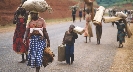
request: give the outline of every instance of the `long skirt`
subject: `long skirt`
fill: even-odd
[[[20,20],[19,23],[16,24],[16,27],[13,38],[13,49],[16,53],[20,54],[27,53],[28,52],[28,48],[29,44],[28,46],[28,40],[25,41],[27,41],[26,44],[27,42],[26,46],[23,42],[23,39],[26,28],[26,25],[22,23],[24,23],[24,19],[22,18],[17,19]]]
[[[121,42],[120,43],[121,45],[124,41],[125,43],[125,33],[120,31],[118,31],[117,37],[117,41]]]
[[[85,28],[84,36],[86,37],[87,35],[90,39],[90,37],[93,37],[92,27],[91,27],[90,23],[87,22]]]
[[[38,35],[34,35],[32,36],[31,37],[29,46],[28,55],[28,64],[27,65],[32,67],[33,68],[42,66],[43,56],[43,52],[46,45],[46,41],[43,39],[44,40],[40,39],[42,37]]]

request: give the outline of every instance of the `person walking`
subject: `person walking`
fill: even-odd
[[[26,30],[26,23],[27,17],[25,17],[29,15],[26,14],[26,10],[23,8],[20,7],[22,6],[18,7],[18,8],[15,13],[14,15],[13,24],[16,24],[16,27],[13,38],[13,50],[17,53],[22,55],[22,60],[18,63],[25,63],[23,62],[27,61],[27,57],[29,56],[27,56],[28,50],[28,44],[25,44],[23,42],[24,34]],[[24,57],[24,53],[26,56],[26,60]],[[26,39],[27,43],[28,43],[28,39]]]
[[[29,45],[28,56],[28,63],[27,65],[32,67],[30,68],[36,68],[36,72],[39,72],[41,65],[42,67],[43,59],[43,53],[46,46],[49,47],[50,47],[50,42],[48,34],[46,28],[46,23],[44,19],[40,17],[39,16],[37,11],[30,11],[31,19],[31,20],[27,25],[25,35],[23,41],[25,43],[26,43],[26,39],[30,37],[27,37],[29,36],[30,28],[36,27],[37,28],[43,28],[43,34],[44,36],[42,40],[41,36],[42,37],[38,30],[34,30],[31,35],[30,38],[30,44],[29,42],[30,47]]]
[[[97,25],[96,28],[96,34],[97,40],[97,44],[100,44],[100,40],[102,35],[102,26],[101,25]]]
[[[118,32],[117,33],[117,41],[119,41],[119,48],[122,48],[123,46],[123,44],[121,43],[125,42],[125,36],[126,34],[124,30],[126,26],[125,25],[123,22],[123,19],[121,19],[117,22],[114,23],[117,25]]]
[[[90,23],[91,21],[91,14],[86,14],[86,22],[85,29],[84,36],[86,39],[86,44],[87,42],[87,37],[89,37],[89,42],[91,42],[91,37],[93,37],[92,28]]]
[[[73,24],[75,22],[76,12],[76,8],[75,6],[72,10],[72,12]]]
[[[82,10],[80,8],[79,13],[79,17],[81,23],[82,15]]]
[[[69,30],[65,32],[65,34],[63,40],[63,44],[66,44],[66,63],[70,65],[70,64],[74,64],[73,63],[74,59],[74,47],[75,39],[79,38],[78,37],[77,33],[74,33],[73,30],[75,27],[74,25],[70,25]],[[71,63],[70,62],[70,57],[71,59]]]

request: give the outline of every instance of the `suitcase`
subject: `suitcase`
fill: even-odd
[[[58,61],[65,61],[66,60],[65,57],[65,45],[59,45],[58,48]]]

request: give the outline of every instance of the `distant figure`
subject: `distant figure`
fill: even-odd
[[[124,13],[127,14],[127,10],[125,8]]]
[[[116,16],[115,13],[116,15],[116,11],[114,10],[112,10],[112,16]],[[112,26],[114,27],[114,22],[112,22]]]
[[[84,5],[83,14],[83,18],[85,21],[85,2]]]
[[[126,19],[128,24],[129,24],[130,27],[131,18],[132,20],[132,15],[130,10],[128,10],[127,19]]]
[[[72,12],[73,24],[75,21],[76,11],[76,7],[75,6],[72,10]]]
[[[82,14],[82,10],[80,8],[79,13],[79,17],[81,23]]]
[[[109,17],[112,17],[111,12],[111,10],[109,10],[108,13],[109,13]]]
[[[123,44],[121,43],[125,42],[125,35],[126,35],[124,30],[125,28],[125,24],[123,23],[123,19],[120,19],[119,22],[115,22],[115,23],[117,26],[118,31],[117,34],[117,41],[119,41],[119,48],[122,48],[123,46]]]
[[[83,18],[85,21],[85,10],[83,10]]]

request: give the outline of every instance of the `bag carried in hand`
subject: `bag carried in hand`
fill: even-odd
[[[54,59],[53,57],[56,55],[51,51],[50,47],[44,49],[43,60],[43,65],[45,68],[48,64],[49,66],[49,63],[52,63]]]

